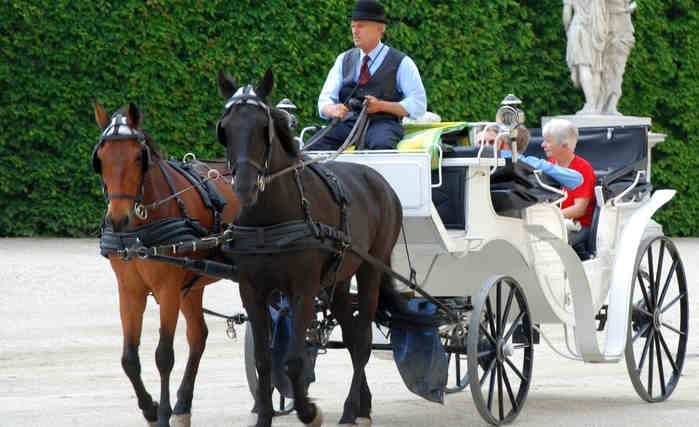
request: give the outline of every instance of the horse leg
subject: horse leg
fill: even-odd
[[[274,414],[272,399],[271,372],[271,361],[269,343],[269,332],[271,321],[267,298],[261,292],[256,292],[250,282],[242,279],[239,284],[241,297],[253,332],[255,355],[255,362],[258,375],[258,385],[253,412],[257,415],[256,427],[271,427]]]
[[[195,381],[200,361],[205,348],[208,331],[203,315],[202,308],[203,288],[192,289],[185,295],[181,297],[181,303],[180,307],[186,321],[186,332],[189,348],[189,354],[187,363],[181,383],[177,393],[177,401],[173,410],[173,427],[189,427],[191,423],[191,408]]]
[[[172,409],[170,403],[170,393],[169,384],[170,376],[174,363],[174,353],[173,344],[179,311],[179,296],[180,290],[176,287],[170,287],[156,297],[160,304],[160,336],[155,355],[156,364],[161,378],[161,388],[160,403],[158,409],[158,427],[169,427],[169,419],[172,414]]]
[[[355,346],[356,339],[355,334],[352,300],[349,290],[349,282],[344,283],[338,283],[334,296],[331,309],[341,328],[343,341],[350,355],[353,365],[355,364],[356,355]],[[354,425],[358,414],[360,410],[360,405],[358,401],[353,401],[349,396],[345,402],[342,416],[339,421],[340,426],[345,424]]]
[[[359,267],[357,274],[359,293],[359,312],[355,321],[353,349],[351,353],[354,372],[349,393],[344,407],[354,411],[358,409],[354,422],[358,424],[371,425],[371,393],[366,379],[365,368],[371,353],[372,338],[371,325],[374,319],[378,302],[381,273],[366,263]]]
[[[294,328],[294,336],[291,343],[292,348],[291,355],[285,364],[287,374],[292,384],[294,395],[294,409],[296,410],[298,418],[304,425],[315,427],[322,425],[323,418],[322,413],[318,407],[310,402],[307,393],[304,375],[304,368],[308,362],[305,348],[305,344],[307,331],[315,314],[315,298],[311,295],[302,295],[294,298],[293,304]]]
[[[123,335],[123,350],[121,360],[122,368],[132,384],[138,400],[138,404],[147,422],[151,424],[157,421],[157,412],[158,406],[146,390],[141,377],[141,367],[138,352],[142,330],[143,315],[146,305],[147,294],[144,289],[137,292],[128,290],[120,283],[119,290],[119,304]]]

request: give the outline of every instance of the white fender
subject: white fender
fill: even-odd
[[[605,355],[609,357],[621,358],[625,348],[629,315],[631,293],[638,248],[645,230],[653,214],[661,207],[673,198],[676,193],[676,190],[656,190],[649,201],[643,204],[629,219],[620,234],[621,238],[617,248],[610,285],[608,312],[608,324],[609,329]]]
[[[610,284],[607,327],[608,333],[604,352],[602,352],[597,338],[591,289],[581,261],[570,246],[540,225],[527,225],[528,231],[551,244],[561,258],[568,274],[575,315],[575,337],[577,346],[585,362],[617,362],[623,355],[626,341],[633,276],[638,248],[645,229],[654,213],[675,195],[676,190],[658,190],[630,216],[620,233],[622,237],[616,251]]]

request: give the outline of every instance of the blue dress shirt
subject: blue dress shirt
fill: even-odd
[[[519,160],[523,161],[530,166],[541,171],[549,176],[565,187],[572,190],[583,184],[583,177],[581,173],[575,170],[559,166],[549,162],[547,160],[521,154],[517,156]],[[501,150],[500,153],[501,157],[506,158],[511,158],[513,153],[509,150]]]
[[[399,102],[412,118],[417,118],[425,113],[427,103],[425,90],[417,67],[411,58],[406,55],[400,64],[397,71],[397,90],[403,94],[405,98]],[[344,51],[337,58],[327,77],[318,100],[318,109],[320,116],[324,119],[329,119],[322,112],[323,106],[329,104],[337,104],[339,100],[339,93],[342,86],[342,79],[343,73],[342,66]],[[388,46],[379,41],[378,45],[369,53],[369,70],[372,75],[377,71],[388,53]],[[366,55],[362,50],[354,75],[354,81],[358,80],[363,59]]]

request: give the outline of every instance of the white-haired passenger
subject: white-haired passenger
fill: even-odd
[[[583,184],[574,189],[564,188],[567,192],[568,196],[561,206],[563,217],[578,222],[581,227],[579,231],[572,231],[570,243],[581,257],[589,256],[587,244],[595,206],[595,198],[594,189],[596,178],[593,168],[586,160],[575,154],[575,150],[578,137],[578,129],[573,123],[562,119],[553,119],[546,123],[542,130],[543,138],[542,146],[547,156],[549,162],[578,171],[583,175]]]

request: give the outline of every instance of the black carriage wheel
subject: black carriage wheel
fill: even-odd
[[[641,398],[649,402],[658,402],[667,399],[674,390],[680,377],[685,358],[688,333],[688,298],[685,273],[677,248],[671,240],[664,236],[658,236],[644,240],[640,246],[634,272],[633,285],[630,302],[630,324],[628,328],[625,356],[628,372],[635,390]]]
[[[468,359],[468,374],[471,393],[477,409],[484,420],[493,425],[501,425],[513,421],[521,410],[526,399],[531,381],[533,358],[532,326],[530,314],[525,296],[522,289],[514,279],[504,276],[497,276],[488,280],[481,289],[475,303],[471,316],[467,341]]]
[[[468,385],[467,365],[463,363],[464,361],[464,355],[458,351],[458,348],[464,348],[464,338],[457,340],[450,338],[445,340],[445,345],[456,347],[455,352],[447,351],[449,370],[447,381],[448,381],[444,389],[447,394],[463,391]],[[451,382],[453,377],[453,383]]]
[[[248,321],[246,325],[244,348],[244,356],[246,376],[250,392],[255,400],[256,398],[258,383],[258,379],[255,360],[255,355],[254,338],[252,328]],[[274,410],[275,416],[280,415],[286,415],[293,411],[293,399],[286,398],[276,391],[273,394],[273,402],[275,405]]]

